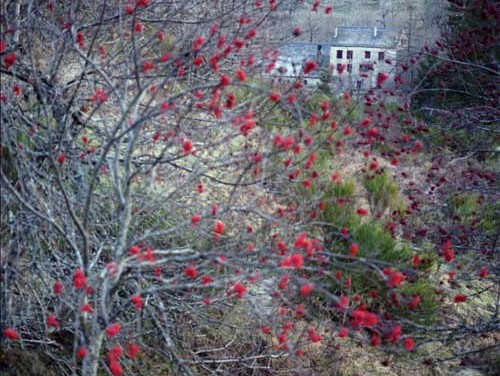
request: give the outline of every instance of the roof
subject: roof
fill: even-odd
[[[330,53],[330,44],[319,42],[294,42],[292,43],[284,44],[278,48],[280,54],[276,65],[277,69],[284,69],[285,75],[297,76],[300,72],[303,64],[306,61],[314,60],[322,67],[326,67],[329,65]],[[312,73],[307,75],[309,77],[314,77],[319,75],[319,71],[315,69]]]
[[[302,64],[306,60],[317,60],[318,57],[323,56],[328,60],[330,52],[330,46],[328,43],[316,42],[294,42],[283,45],[279,47],[280,55],[280,59],[278,60],[283,60],[296,63],[297,64]],[[321,51],[319,56],[318,51]]]
[[[394,49],[397,47],[401,33],[400,29],[392,27],[381,27],[357,26],[339,26],[335,28],[337,36],[333,36],[330,42],[331,46],[338,47],[373,47]]]

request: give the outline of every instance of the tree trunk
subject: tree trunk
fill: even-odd
[[[98,366],[99,362],[99,358],[103,340],[104,334],[102,331],[92,338],[88,348],[88,355],[84,358],[82,368],[82,376],[97,376]]]

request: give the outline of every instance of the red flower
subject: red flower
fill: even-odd
[[[388,76],[388,74],[384,72],[379,72],[377,76],[377,86],[380,87],[381,87],[383,83],[387,80]]]
[[[453,250],[451,248],[452,244],[451,240],[447,240],[442,246],[443,256],[446,262],[449,262],[453,260],[455,256],[455,254]]]
[[[269,100],[273,101],[274,102],[279,102],[281,98],[281,96],[278,92],[274,91],[271,91],[269,95]]]
[[[204,275],[201,279],[202,284],[205,285],[206,285],[212,282],[213,280],[213,278],[209,275]]]
[[[5,328],[3,332],[6,337],[11,340],[17,340],[19,339],[19,335],[17,331],[11,328]]]
[[[137,19],[134,23],[134,31],[137,33],[139,33],[143,31],[143,27],[142,23],[138,20]]]
[[[129,256],[132,256],[140,254],[140,248],[138,246],[134,245],[132,245],[129,249]]]
[[[401,325],[395,325],[391,330],[391,332],[389,336],[389,338],[392,342],[396,342],[398,341],[400,337],[402,332]]]
[[[421,262],[419,255],[414,255],[412,259],[412,264],[414,268],[415,266],[415,268],[419,266]]]
[[[76,40],[80,48],[84,48],[85,46],[85,38],[84,34],[80,31],[76,33]]]
[[[92,313],[93,311],[93,309],[90,304],[86,303],[85,304],[84,303],[80,309],[80,312]]]
[[[193,279],[197,278],[198,274],[197,270],[195,267],[191,266],[184,268],[184,273],[186,276],[187,277]]]
[[[279,289],[284,290],[282,289],[286,289],[290,280],[290,277],[286,274],[282,276],[278,285]]]
[[[406,350],[411,351],[414,349],[415,345],[414,339],[410,337],[404,339],[404,343]]]
[[[113,376],[122,376],[123,374],[123,369],[120,364],[117,360],[110,361],[109,368]]]
[[[135,295],[131,297],[131,302],[135,305],[136,309],[142,309],[144,305],[144,303],[142,297],[139,295]]]
[[[138,7],[147,7],[149,4],[149,0],[137,0],[136,5]]]
[[[331,6],[327,6],[325,9],[325,14],[329,14],[333,11],[333,7]]]
[[[73,277],[73,286],[78,290],[82,289],[86,286],[87,280],[85,275],[82,269],[77,269],[74,274]]]
[[[89,98],[90,102],[94,102],[97,101],[101,103],[102,103],[106,102],[109,98],[105,91],[101,88],[98,89],[97,88],[95,94],[91,97]]]
[[[205,59],[201,56],[197,56],[193,61],[193,64],[196,66],[201,66],[203,64],[204,60]]]
[[[339,298],[339,302],[337,304],[337,308],[342,311],[346,309],[349,305],[349,301],[347,297],[343,295]]]
[[[218,25],[216,24],[212,24],[210,27],[209,31],[209,35],[212,36],[213,36],[217,33],[218,29]]]
[[[109,362],[111,362],[120,358],[123,354],[123,349],[121,346],[117,345],[113,347],[112,347],[110,351],[106,354],[106,358],[107,358]]]
[[[402,273],[398,272],[391,274],[391,278],[388,282],[388,286],[391,287],[400,286],[401,284],[404,280],[404,276]]]
[[[309,340],[314,343],[319,342],[322,340],[322,336],[318,333],[316,332],[314,328],[309,328],[308,331],[308,340]]]
[[[220,235],[224,233],[225,227],[224,223],[221,221],[219,220],[215,223],[213,231],[216,233],[214,234]]]
[[[249,40],[250,39],[251,39],[256,36],[257,33],[256,29],[253,29],[249,30],[245,36],[245,39]]]
[[[201,182],[197,184],[197,189],[198,193],[203,193],[204,191],[204,187],[202,183]]]
[[[218,204],[216,203],[215,202],[212,206],[212,216],[216,216],[218,211]]]
[[[350,126],[345,126],[343,133],[345,136],[346,134],[346,136],[351,134],[352,132],[352,130]]]
[[[78,349],[76,354],[76,358],[79,359],[79,360],[84,358],[87,354],[87,349],[83,346]]]
[[[112,324],[106,328],[106,336],[110,339],[116,336],[120,331],[122,327],[120,323],[115,323],[113,324]]]
[[[414,295],[412,299],[408,304],[408,308],[411,310],[413,310],[417,308],[417,307],[420,303],[421,299],[419,295]]]
[[[480,270],[479,277],[481,279],[485,278],[488,274],[488,270],[487,268],[483,266]]]
[[[56,295],[61,295],[63,292],[63,285],[60,281],[56,281],[53,286],[53,290]]]
[[[143,65],[143,72],[147,73],[149,71],[154,69],[155,67],[154,63],[150,61],[145,61]]]
[[[369,129],[368,134],[369,137],[376,137],[378,134],[378,129],[375,127],[373,127]]]
[[[454,297],[454,302],[457,303],[465,302],[467,300],[467,296],[464,294],[459,294]]]
[[[232,286],[232,290],[236,293],[237,297],[241,299],[246,294],[247,290],[246,286],[240,282],[238,281]]]
[[[346,338],[348,335],[348,329],[344,327],[339,330],[339,334],[338,334],[340,338]]]
[[[264,334],[269,334],[271,331],[271,327],[262,327],[261,330]]]
[[[310,73],[317,68],[317,63],[314,61],[307,61],[304,66],[303,69],[304,74],[308,74]]]
[[[356,255],[359,251],[359,245],[355,243],[352,243],[350,249],[350,257],[355,257]]]
[[[150,262],[154,262],[155,261],[155,257],[154,252],[152,248],[148,247],[145,252],[143,256],[143,259]]]
[[[127,351],[127,356],[132,359],[136,359],[140,351],[140,346],[139,346],[136,344],[133,343],[129,345]]]
[[[163,54],[160,58],[160,62],[166,62],[171,59],[171,55],[170,53],[167,53]]]
[[[371,341],[370,342],[372,346],[377,347],[380,343],[380,338],[378,333],[377,332],[373,332],[371,337]]]
[[[302,296],[306,296],[310,294],[313,289],[313,285],[311,283],[307,283],[307,284],[301,286],[299,290],[299,291]]]
[[[57,320],[56,316],[52,314],[50,314],[47,319],[47,325],[53,327],[59,327],[60,325],[60,324]]]
[[[222,75],[220,78],[220,85],[223,86],[227,86],[229,85],[231,81],[230,77],[226,75]]]
[[[305,311],[305,306],[302,304],[298,304],[296,308],[295,316],[296,315],[298,317],[302,317],[304,315]]]
[[[20,96],[21,94],[21,90],[22,92],[20,85],[16,84],[12,87],[12,89],[13,93],[17,96]]]
[[[362,120],[360,124],[361,126],[365,127],[369,125],[370,123],[371,125],[371,120],[370,118],[366,118]]]
[[[352,314],[353,320],[353,324],[357,326],[364,326],[368,327],[376,325],[378,321],[378,317],[376,314],[364,311],[357,309],[359,310],[355,310]]]
[[[193,215],[191,219],[191,222],[193,226],[196,226],[201,220],[201,216],[199,215]]]
[[[344,92],[343,94],[343,98],[346,105],[347,106],[349,107],[351,103],[351,99],[349,94],[348,92]]]
[[[187,154],[191,152],[193,147],[192,142],[189,140],[185,140],[183,143],[183,150],[185,154]]]
[[[303,261],[303,256],[304,255],[295,253],[290,256],[290,259],[291,263],[295,268],[300,269],[303,265],[304,259]]]
[[[363,208],[360,208],[357,210],[357,214],[361,216],[364,216],[368,214],[368,211],[367,210]]]
[[[242,70],[237,70],[235,74],[239,81],[244,82],[246,81],[247,77],[246,72]]]
[[[63,164],[65,162],[66,158],[67,157],[63,154],[60,154],[57,159],[58,163]]]
[[[312,183],[310,180],[307,179],[302,181],[302,185],[306,188],[308,188],[312,187],[313,184]]]
[[[195,51],[199,50],[205,41],[203,37],[202,36],[198,36],[193,43],[193,51]]]
[[[292,35],[295,37],[299,37],[301,34],[301,28],[297,26],[297,27],[294,28],[292,32]]]
[[[5,51],[7,46],[5,42],[1,40],[0,41],[0,53],[6,52]]]

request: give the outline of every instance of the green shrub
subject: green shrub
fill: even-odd
[[[391,234],[387,231],[377,222],[365,222],[351,229],[353,241],[357,242],[360,248],[359,255],[362,257],[373,258],[392,263],[405,263],[411,256],[412,252],[408,245],[403,244],[399,244],[396,240],[392,238]]]
[[[478,203],[478,194],[465,193],[464,194],[458,195],[450,199],[450,205],[454,215],[459,217],[462,221],[469,222],[473,220],[479,212],[480,206]]]
[[[410,300],[417,294],[420,298],[420,302],[415,309],[409,309],[408,304],[401,304],[400,308],[393,311],[404,317],[410,317],[415,322],[424,325],[431,325],[437,319],[437,309],[439,305],[438,297],[435,292],[435,288],[428,279],[421,278],[413,283],[404,283],[400,290],[400,295],[403,302]]]
[[[392,177],[385,171],[383,173],[374,175],[370,174],[365,175],[363,182],[368,195],[368,200],[373,212],[378,215],[382,215],[387,209],[394,210],[404,210],[404,203],[399,193],[398,185]]]

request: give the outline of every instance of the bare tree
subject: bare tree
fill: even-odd
[[[299,80],[274,84],[267,79],[274,69],[279,54],[262,37],[285,1],[171,1],[142,0],[121,2],[27,0],[2,4],[2,167],[2,346],[39,348],[57,365],[59,374],[96,375],[102,371],[117,375],[138,373],[140,352],[167,360],[171,372],[189,375],[221,373],[252,374],[274,370],[282,359],[296,373],[312,369],[301,361],[304,347],[316,343],[339,343],[348,334],[360,342],[412,351],[416,345],[410,330],[427,338],[422,311],[438,309],[434,294],[408,293],[417,282],[429,285],[429,274],[409,261],[418,250],[390,236],[354,192],[350,180],[337,171],[335,156],[350,148],[371,156],[363,146],[379,141],[398,149],[399,131],[381,137],[378,126],[386,120],[373,111],[354,126],[356,106],[346,93],[342,99],[319,98],[302,87],[302,78],[319,67],[314,60],[304,62]],[[382,88],[387,77],[380,76],[377,85],[364,99],[367,107],[381,106],[390,92]],[[408,139],[405,153],[393,148],[387,155],[411,158],[422,146],[416,139]],[[387,170],[373,156],[362,173],[369,181]],[[209,330],[215,326],[230,333],[220,338]],[[378,213],[386,221],[390,211],[387,203]],[[320,356],[332,356],[335,350],[326,345]]]

